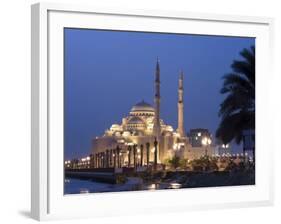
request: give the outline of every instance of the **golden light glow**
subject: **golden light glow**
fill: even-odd
[[[171,183],[170,185],[172,189],[177,189],[181,188],[182,185],[178,183]]]
[[[204,146],[209,145],[213,142],[212,141],[210,138],[204,137],[201,142]]]

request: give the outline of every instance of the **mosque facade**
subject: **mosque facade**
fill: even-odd
[[[157,60],[155,72],[154,89],[154,105],[150,105],[148,102],[142,101],[133,106],[127,116],[123,118],[120,124],[112,124],[110,128],[106,130],[102,136],[98,136],[93,139],[91,153],[96,159],[96,166],[106,158],[107,166],[115,166],[115,157],[118,157],[119,166],[132,166],[132,163],[137,163],[143,165],[148,165],[152,163],[162,164],[176,155],[182,158],[190,160],[197,158],[205,154],[212,154],[213,150],[211,144],[209,146],[193,147],[190,142],[184,129],[184,104],[183,71],[180,72],[178,83],[178,100],[177,104],[178,108],[178,126],[175,130],[171,125],[166,124],[164,120],[160,118],[161,103],[160,86],[160,68],[159,61]]]

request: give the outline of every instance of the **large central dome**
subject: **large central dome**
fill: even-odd
[[[144,101],[142,101],[138,103],[132,107],[131,112],[154,112],[154,108],[153,106],[149,104]]]

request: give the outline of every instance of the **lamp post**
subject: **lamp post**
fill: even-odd
[[[137,145],[135,143],[133,146],[133,156],[134,162],[133,160],[134,164],[134,168],[136,168],[136,149]]]
[[[117,166],[119,169],[120,165],[120,149],[118,145],[117,145],[116,149],[117,159]]]
[[[112,154],[113,158],[113,165],[115,169],[116,167],[116,150],[113,150],[113,156]]]
[[[141,158],[139,159],[141,159],[140,164],[140,166],[143,166],[143,144],[140,145],[141,154]]]
[[[95,167],[100,168],[100,155],[98,152],[96,155],[96,159],[97,161],[96,162],[97,166]]]
[[[154,170],[158,169],[157,168],[157,147],[158,143],[156,138],[155,136],[154,145]]]
[[[132,166],[131,165],[131,147],[129,144],[128,149],[128,153],[127,151],[128,155],[128,167]]]
[[[101,155],[101,167],[104,168],[104,152],[102,152]]]
[[[222,144],[222,148],[224,149],[224,153],[229,153],[225,151],[228,150],[229,146],[229,144]]]
[[[107,148],[106,153],[106,168],[110,167],[109,166],[109,151]]]
[[[210,138],[206,137],[205,136],[202,140],[202,145],[206,146],[205,147],[205,156],[207,156],[208,155],[207,150],[208,146],[211,145],[212,142]]]
[[[149,165],[149,160],[150,148],[150,144],[148,141],[146,144],[146,155],[147,159],[146,157],[147,165],[147,169]]]
[[[113,157],[112,159],[113,154],[113,150],[111,148],[110,150],[110,167],[114,166],[113,165],[112,161]]]
[[[120,169],[123,165],[123,155],[121,149],[119,152],[120,166],[119,164]]]

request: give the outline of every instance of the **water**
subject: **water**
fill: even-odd
[[[181,188],[181,185],[177,183],[154,183],[144,184],[140,178],[129,178],[129,180],[124,184],[111,184],[103,183],[87,180],[82,180],[76,179],[69,178],[65,179],[65,184],[64,186],[65,190],[64,194],[81,194],[88,193],[109,192],[131,191],[140,190],[147,190],[168,189],[176,189]]]
[[[74,194],[87,193],[100,192],[104,192],[109,191],[114,189],[114,185],[112,184],[108,184],[91,181],[86,180],[72,179],[65,179],[65,184],[64,186],[65,194]]]

